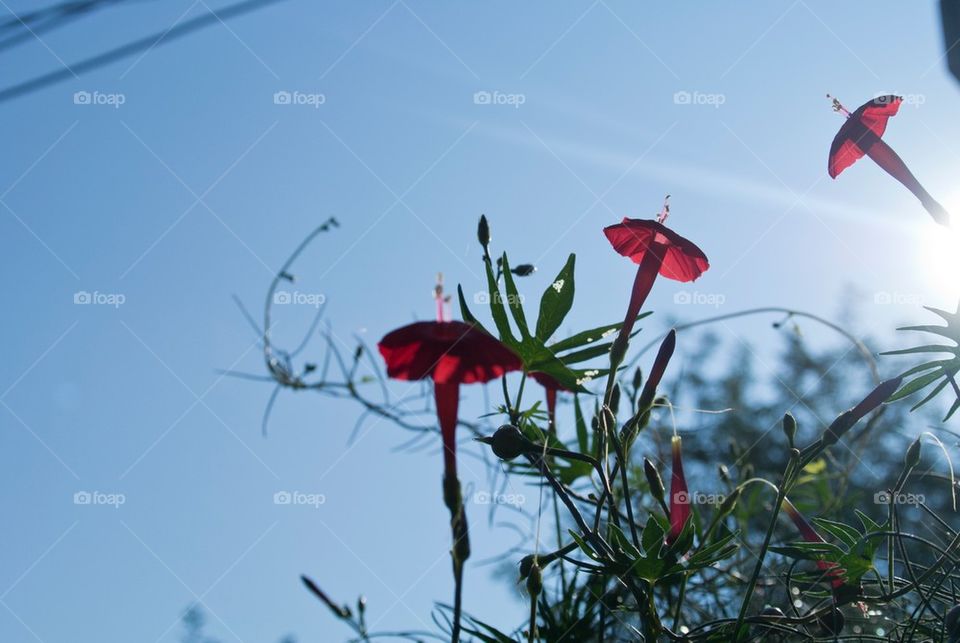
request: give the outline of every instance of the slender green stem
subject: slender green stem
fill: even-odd
[[[742,637],[741,629],[757,582],[775,529],[778,517],[795,469],[796,458],[792,456],[786,467],[783,478],[778,490],[776,502],[772,512],[771,518],[751,577],[746,587],[742,603],[739,611],[734,633],[735,641],[740,641]]]

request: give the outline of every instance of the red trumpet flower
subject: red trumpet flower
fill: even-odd
[[[395,379],[410,380],[433,379],[436,406],[444,450],[445,475],[456,478],[456,447],[455,436],[459,399],[459,385],[485,382],[521,368],[521,360],[498,340],[468,323],[457,321],[439,321],[435,322],[417,322],[389,332],[377,346],[386,363],[388,376]]]
[[[674,435],[671,442],[672,452],[672,465],[670,499],[670,531],[666,540],[668,545],[673,543],[679,537],[692,514],[691,501],[684,473],[682,459],[682,445],[680,436]]]
[[[658,275],[682,282],[693,281],[709,268],[709,262],[702,250],[690,241],[671,230],[663,224],[669,213],[669,207],[665,201],[664,207],[656,221],[624,218],[621,223],[604,228],[604,232],[614,249],[639,265],[623,327],[618,338],[629,339],[633,324]]]
[[[782,508],[792,520],[805,541],[817,543],[826,542],[814,529],[805,518],[787,498],[783,498]],[[841,571],[836,563],[825,561],[817,561],[817,566],[824,572],[826,576],[832,579],[831,583],[834,588],[840,588],[844,583],[841,575]]]
[[[866,154],[879,166],[910,190],[934,219],[942,225],[950,225],[950,215],[925,189],[914,176],[904,162],[889,145],[882,140],[889,118],[897,114],[903,99],[897,96],[880,96],[869,101],[851,113],[837,99],[827,96],[833,100],[834,110],[842,113],[848,118],[835,137],[831,146],[828,164],[828,172],[831,178],[835,178],[844,170]]]

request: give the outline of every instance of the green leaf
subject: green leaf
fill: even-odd
[[[536,337],[543,342],[547,341],[557,330],[572,307],[575,291],[574,275],[575,261],[575,254],[570,254],[566,263],[551,284],[544,292],[541,298],[539,314],[536,327]]]
[[[513,335],[505,309],[503,304],[503,300],[490,261],[485,260],[485,267],[488,286],[489,300],[489,304],[492,316],[502,342],[515,350],[519,348],[520,344]]]
[[[644,557],[641,553],[632,543],[623,532],[619,526],[611,524],[609,530],[615,545],[621,549],[632,561]]]
[[[457,287],[459,303],[461,311],[461,315],[464,321],[475,325],[484,330],[486,330],[468,308],[461,284],[460,286],[459,283]]]
[[[867,515],[863,512],[855,508],[855,512],[863,527],[865,536],[876,532],[884,531],[885,527],[875,522]]]
[[[914,411],[933,399],[941,392],[942,392],[948,383],[948,381],[945,377],[938,385],[933,388],[933,390],[911,408],[911,411]]]
[[[524,341],[530,337],[530,334],[522,304],[522,299],[514,282],[506,253],[502,254],[502,267],[508,306]]]
[[[911,348],[882,352],[881,355],[901,355],[921,353],[951,353],[956,352],[956,347],[954,347],[943,345],[925,345]]]
[[[579,395],[574,395],[574,405],[576,430],[578,446],[581,453],[590,453],[588,433],[587,426],[582,411],[580,403]]]
[[[568,530],[572,538],[586,555],[593,560],[600,562],[602,559],[578,533],[573,530]]]
[[[892,396],[886,401],[891,402],[904,398],[918,391],[937,380],[941,377],[941,372],[937,371],[916,378],[903,386]]]
[[[849,547],[855,546],[862,536],[857,530],[843,523],[816,517],[812,519],[814,523],[829,533]]]
[[[612,335],[621,328],[623,322],[619,322],[580,332],[568,338],[559,341],[547,347],[553,352],[558,353],[567,350],[580,347]],[[652,314],[651,312],[646,312],[636,316],[638,321]]]
[[[660,549],[663,545],[664,541],[665,532],[657,520],[651,516],[644,527],[641,537],[641,544],[647,557],[658,557]]]

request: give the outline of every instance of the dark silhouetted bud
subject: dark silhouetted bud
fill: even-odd
[[[655,359],[648,378],[643,388],[639,403],[639,408],[644,409],[650,406],[654,401],[656,390],[659,385],[666,368],[672,356],[676,346],[676,331],[672,328],[662,342]]]
[[[611,394],[610,404],[609,406],[614,415],[618,412],[621,395],[621,390],[619,384],[614,384]]]
[[[485,215],[481,215],[478,226],[477,234],[478,236],[478,240],[482,247],[486,250],[491,240],[489,225]]]
[[[783,431],[791,448],[794,447],[794,443],[797,430],[797,423],[794,417],[789,412],[784,415],[782,423]]]
[[[335,603],[307,576],[301,575],[301,581],[313,595],[326,605],[334,614],[340,618],[346,619],[351,617],[351,612],[347,606],[340,606]]]
[[[903,378],[894,378],[885,381],[880,384],[859,403],[851,409],[840,414],[821,437],[821,441],[824,446],[830,446],[834,444],[857,422],[869,413],[880,407],[900,386]]]
[[[542,572],[538,563],[534,560],[530,568],[529,575],[527,576],[526,585],[528,592],[532,600],[536,600],[542,590]]]
[[[733,490],[731,494],[725,497],[719,508],[718,513],[720,517],[726,516],[732,512],[736,506],[736,504],[741,494],[741,489],[738,487]]]
[[[662,478],[654,464],[648,458],[644,457],[644,471],[651,493],[655,499],[662,503],[664,502],[665,494],[665,487]]]
[[[634,372],[632,384],[634,391],[639,391],[643,381],[643,377],[641,369],[637,367]]]
[[[536,267],[532,264],[519,264],[511,269],[512,273],[520,277],[524,277],[528,276],[532,274],[536,271]]]
[[[922,444],[920,436],[915,441],[910,444],[905,456],[905,463],[908,468],[913,468],[919,465],[921,458],[921,448]]]
[[[729,470],[727,466],[723,464],[719,464],[717,468],[719,475],[722,481],[729,484],[731,480],[729,474]]]

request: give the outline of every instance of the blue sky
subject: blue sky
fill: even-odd
[[[867,13],[857,4],[804,0],[728,5],[604,1],[567,3],[314,2],[290,0],[2,105],[5,152],[0,158],[0,229],[5,347],[0,377],[0,462],[7,529],[0,560],[0,635],[3,641],[177,641],[181,610],[199,599],[211,613],[211,631],[226,641],[269,641],[291,632],[306,640],[331,640],[347,634],[298,584],[305,571],[340,601],[368,595],[370,616],[382,628],[427,628],[433,600],[450,600],[448,537],[436,445],[412,455],[392,452],[408,436],[386,423],[370,423],[347,445],[359,409],[310,394],[280,395],[266,440],[259,433],[268,385],[221,377],[216,368],[263,371],[256,338],[229,299],[234,292],[257,312],[272,275],[300,239],[330,215],[343,225],[313,245],[296,266],[298,293],[325,296],[334,333],[348,345],[355,334],[372,343],[396,325],[432,315],[431,289],[438,270],[470,294],[482,290],[475,222],[481,211],[491,217],[496,247],[541,268],[520,287],[538,296],[570,252],[577,252],[578,299],[565,331],[620,319],[634,271],[610,250],[600,228],[625,216],[652,216],[672,193],[672,226],[705,249],[713,268],[694,285],[658,284],[649,308],[685,320],[761,305],[786,305],[831,317],[847,297],[861,312],[862,328],[897,346],[894,321],[924,321],[919,303],[952,309],[958,299],[956,249],[907,191],[865,161],[833,181],[826,175],[826,152],[841,119],[828,108],[827,91],[852,108],[881,92],[908,97],[885,137],[935,196],[959,211],[957,85],[944,73],[936,3],[874,2]],[[6,86],[225,5],[210,1],[127,2],[1,53]],[[476,615],[509,626],[520,622],[525,608],[485,566],[468,569],[467,604]],[[488,526],[484,507],[471,505],[475,561],[512,546],[515,534]],[[292,345],[309,325],[311,305],[277,307],[276,341]],[[761,354],[777,344],[766,320],[723,325],[730,341],[750,341]],[[287,490],[323,495],[320,507],[274,505],[274,493]],[[74,493],[123,494],[123,506],[74,504]],[[479,493],[490,487],[482,467],[471,465],[462,475]],[[480,414],[480,389],[465,392],[464,413]],[[23,12],[35,3],[5,0],[4,11]],[[74,304],[82,291],[102,304]],[[678,292],[689,294],[693,304],[674,303]]]

